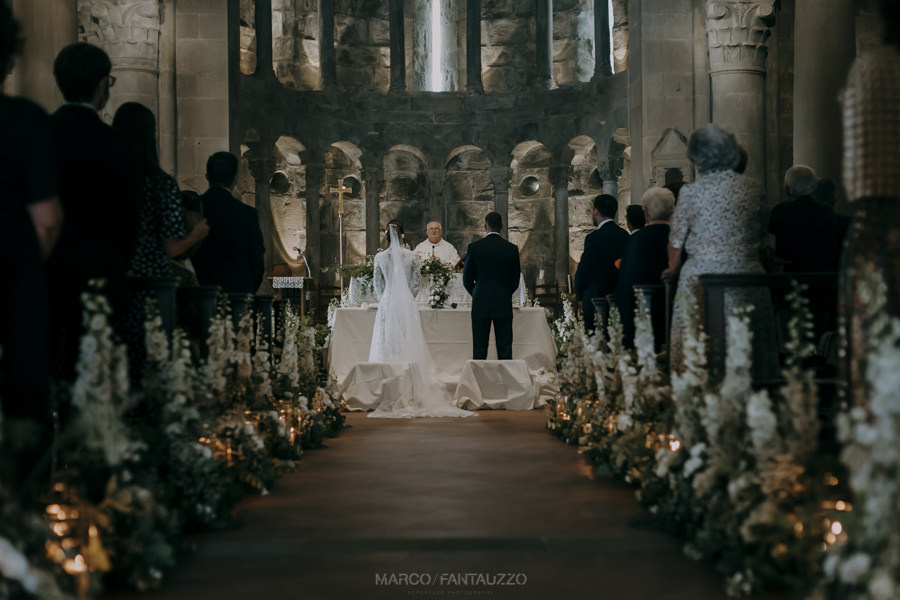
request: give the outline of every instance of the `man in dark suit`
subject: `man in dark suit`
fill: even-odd
[[[102,121],[98,113],[107,103],[115,79],[111,74],[111,62],[103,50],[88,43],[75,43],[64,48],[54,61],[54,76],[66,102],[51,117],[59,159],[58,168],[60,196],[65,218],[58,242],[47,263],[49,290],[54,373],[65,380],[73,377],[79,337],[82,329],[80,295],[90,279],[103,279],[107,282],[103,291],[112,306],[112,325],[122,334],[127,305],[127,270],[137,239],[141,201],[139,176],[134,152],[120,135]]]
[[[786,194],[792,199],[775,206],[770,212],[769,232],[775,236],[775,255],[786,263],[784,268],[785,272],[825,272],[837,270],[843,238],[833,208],[816,200],[813,195],[817,192],[818,178],[813,169],[804,165],[795,165],[786,172],[784,181]]]
[[[463,282],[466,289],[472,296],[472,307],[473,359],[486,360],[492,322],[494,329],[499,360],[512,360],[513,329],[512,295],[518,287],[521,274],[518,248],[501,237],[502,219],[498,213],[492,212],[485,216],[485,237],[468,245],[463,272]]]
[[[586,331],[593,331],[595,318],[592,298],[604,297],[614,291],[617,283],[617,270],[616,261],[622,258],[625,245],[629,237],[627,232],[615,223],[618,206],[617,198],[604,194],[596,197],[593,203],[593,219],[598,228],[586,237],[584,249],[575,277],[575,287],[576,297],[581,299]]]
[[[192,259],[199,283],[203,285],[218,285],[226,292],[255,293],[262,280],[264,272],[264,244],[256,209],[246,205],[232,195],[238,171],[238,158],[227,152],[217,152],[207,160],[206,176],[210,189],[200,197],[210,232]]]

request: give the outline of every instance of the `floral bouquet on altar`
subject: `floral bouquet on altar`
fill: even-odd
[[[430,290],[429,297],[430,308],[437,309],[443,308],[448,296],[446,289],[448,283],[454,274],[453,268],[447,263],[436,257],[430,257],[422,262],[420,272],[422,277],[429,279]]]

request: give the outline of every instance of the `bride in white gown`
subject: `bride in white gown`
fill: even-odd
[[[375,256],[373,282],[376,296],[379,300],[369,358],[369,362],[403,363],[408,365],[412,388],[394,398],[387,398],[368,416],[376,418],[459,417],[476,416],[473,412],[454,407],[451,397],[437,381],[430,353],[421,328],[419,313],[414,297],[418,289],[418,260],[413,252],[402,247],[397,224],[391,224],[388,228],[390,247]]]

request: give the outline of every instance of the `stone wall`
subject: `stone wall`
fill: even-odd
[[[283,84],[294,89],[321,89],[321,74],[320,70],[318,0],[272,0],[273,22],[273,62],[276,75]]]
[[[482,75],[485,92],[502,92],[525,89],[533,85],[536,77],[536,40],[535,6],[533,2],[520,2],[513,0],[482,0]]]
[[[593,0],[558,0],[553,3],[553,67],[554,79],[557,85],[566,85],[578,82],[589,82],[594,73],[594,23]]]
[[[548,273],[552,273],[553,253],[549,250],[555,248],[555,201],[550,174],[554,158],[544,145],[533,142],[525,142],[513,149],[510,173],[508,222],[508,239],[519,247],[522,270],[529,287],[537,280],[541,267]]]
[[[348,92],[368,91],[373,90],[384,93],[389,89],[390,79],[390,31],[388,17],[388,3],[375,0],[334,0],[335,26],[335,46],[337,66],[337,79],[340,86]]]

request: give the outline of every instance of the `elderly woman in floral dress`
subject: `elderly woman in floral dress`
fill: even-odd
[[[688,155],[700,173],[697,181],[682,188],[671,222],[669,242],[669,267],[663,274],[679,273],[677,299],[687,295],[693,296],[697,307],[702,307],[702,291],[699,281],[700,274],[764,273],[759,254],[766,236],[764,201],[757,185],[734,170],[740,159],[739,147],[734,135],[718,126],[711,124],[694,132],[689,142]],[[751,330],[754,336],[754,379],[774,379],[778,374],[778,364],[770,296],[767,290],[750,289],[726,293],[725,301],[726,317],[736,308],[751,304],[755,307],[751,315]],[[671,326],[670,368],[674,374],[683,369],[685,329],[685,302],[676,299]]]

